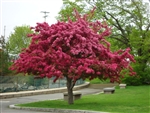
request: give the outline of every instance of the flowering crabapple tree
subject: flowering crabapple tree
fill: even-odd
[[[128,73],[131,75],[135,74],[131,66],[130,67],[130,62],[135,62],[133,56],[129,53],[130,49],[128,48],[125,50],[119,50],[114,52],[110,51],[110,44],[105,38],[111,34],[111,29],[107,26],[106,22],[102,22],[98,21],[90,22],[89,17],[94,13],[94,8],[90,13],[82,16],[75,10],[76,21],[72,21],[71,19],[68,19],[68,22],[58,22],[50,26],[46,23],[37,23],[37,26],[33,28],[34,33],[28,36],[32,39],[31,43],[28,48],[23,49],[18,60],[17,59],[11,67],[11,70],[16,70],[17,73],[21,73],[37,75],[41,77],[49,77],[47,78],[55,77],[54,82],[58,79],[65,77],[67,81],[68,100],[68,104],[73,104],[73,88],[77,80],[81,79],[85,80],[86,78],[90,79],[98,78],[102,80],[105,79],[110,79],[110,82],[119,82],[121,77],[124,75],[120,72],[124,69],[129,69]]]

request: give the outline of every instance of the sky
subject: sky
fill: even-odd
[[[11,35],[9,34],[14,32],[13,29],[17,26],[28,25],[33,27],[36,26],[36,23],[39,22],[41,23],[44,22],[44,17],[43,19],[44,13],[41,13],[41,11],[43,11],[50,12],[46,14],[49,16],[46,19],[46,23],[47,21],[50,25],[57,22],[55,18],[60,10],[63,4],[62,0],[0,0],[0,36],[5,34],[5,37],[7,37]]]

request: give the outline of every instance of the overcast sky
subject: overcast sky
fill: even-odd
[[[55,23],[57,22],[55,18],[60,10],[63,4],[62,0],[1,0],[0,13],[1,18],[0,25],[0,35],[4,35],[4,26],[6,26],[5,30],[5,34],[7,38],[9,36],[11,32],[13,32],[14,27],[19,26],[25,25],[29,25],[34,27],[35,26],[37,22],[44,22],[44,17],[43,19],[44,13],[41,13],[41,11],[45,11],[50,12],[47,17],[46,20],[49,24]]]

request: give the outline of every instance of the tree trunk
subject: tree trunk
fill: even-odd
[[[67,83],[68,97],[68,104],[73,104],[73,86],[74,86],[72,82],[72,79],[71,79],[67,77]]]

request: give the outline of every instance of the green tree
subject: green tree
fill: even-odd
[[[74,16],[70,16],[73,15],[74,11],[75,8],[80,14],[87,13],[85,12],[89,11],[88,6],[86,9],[86,5],[84,1],[82,3],[82,0],[75,0],[74,2],[69,0],[63,0],[63,6],[60,12],[59,12],[57,17],[56,18],[61,21],[66,21],[64,22],[68,21],[68,17],[69,18],[73,21],[75,21],[75,17]]]
[[[29,47],[28,46],[30,43],[31,39],[28,38],[27,35],[33,33],[30,28],[30,27],[25,25],[23,26],[18,26],[14,28],[14,33],[10,33],[12,34],[10,35],[7,43],[9,43],[6,45],[8,45],[7,47],[10,54],[15,55],[19,54],[23,48]]]
[[[140,82],[145,82],[143,83],[150,81],[150,73],[149,75],[150,67],[150,16],[148,13],[146,4],[143,3],[142,0],[137,0],[139,1],[132,0],[128,2],[122,0],[118,1],[114,0],[81,0],[79,1],[75,4],[82,8],[84,6],[86,6],[85,1],[87,5],[87,8],[91,9],[91,7],[96,7],[96,12],[94,17],[93,20],[96,19],[98,20],[102,18],[106,20],[111,27],[112,25],[112,34],[109,38],[108,40],[113,43],[112,44],[112,49],[116,49],[121,48],[123,49],[127,47],[130,47],[132,51],[133,56],[134,55],[137,62],[133,66],[139,77],[140,75]],[[69,9],[65,9],[65,8],[61,10],[66,10],[66,13]],[[69,2],[65,2],[65,5],[69,4]],[[72,8],[70,4],[70,10],[71,9],[75,6],[72,6]],[[65,15],[66,14],[61,14],[61,15]]]
[[[9,57],[8,51],[7,51],[5,38],[6,37],[2,36],[0,38],[0,76],[2,76],[6,75],[10,73],[10,70],[8,69],[11,63]]]

